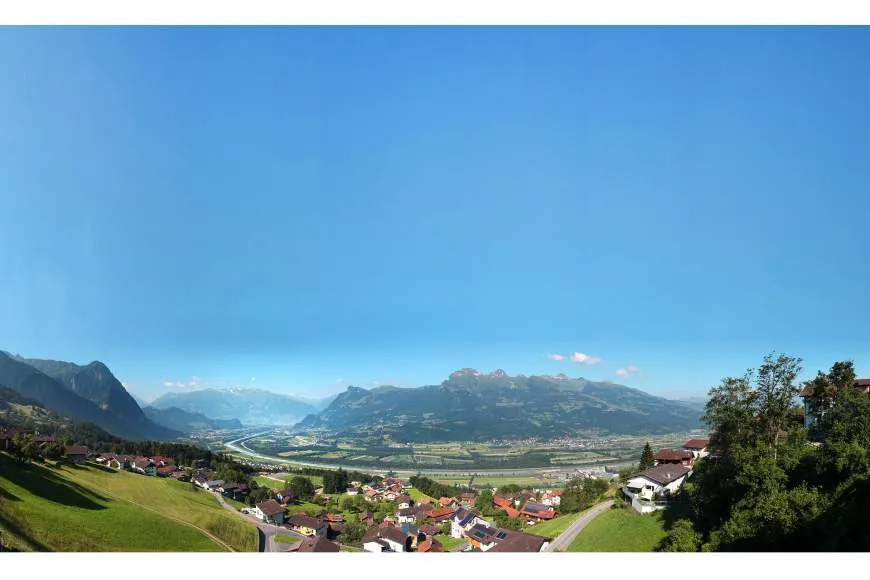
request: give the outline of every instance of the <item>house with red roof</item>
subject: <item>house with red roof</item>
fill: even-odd
[[[690,466],[694,463],[695,456],[690,450],[677,450],[663,449],[656,452],[654,456],[655,465],[669,464]]]

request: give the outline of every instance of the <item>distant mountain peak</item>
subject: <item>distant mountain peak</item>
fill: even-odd
[[[504,378],[508,377],[508,375],[505,370],[500,369],[496,369],[496,370],[488,374],[488,376],[495,378]]]
[[[473,377],[477,377],[482,374],[477,370],[472,368],[462,368],[451,373],[449,377],[451,379],[459,378],[469,376]]]

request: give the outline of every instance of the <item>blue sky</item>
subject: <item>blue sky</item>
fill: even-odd
[[[254,386],[312,397],[332,394],[351,384],[432,384],[461,366],[528,374],[559,373],[620,382],[665,396],[702,395],[725,375],[739,374],[772,349],[803,357],[810,373],[840,359],[854,359],[860,374],[869,375],[870,133],[870,30],[853,28],[758,28],[278,28],[2,29],[0,38],[0,348],[32,357],[105,361],[132,392],[150,398],[160,392],[206,386]]]

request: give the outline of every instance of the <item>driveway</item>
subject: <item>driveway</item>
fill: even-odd
[[[263,522],[254,516],[243,514],[225,502],[222,496],[219,492],[213,492],[220,505],[237,516],[245,520],[254,525],[258,528],[259,542],[259,552],[287,552],[296,544],[288,544],[275,541],[275,536],[279,534],[293,536],[301,541],[306,537],[287,528],[276,525]]]
[[[552,541],[547,547],[545,551],[551,552],[558,551],[565,551],[570,545],[579,533],[596,517],[605,511],[611,508],[615,500],[607,500],[591,508],[575,520],[568,529]]]

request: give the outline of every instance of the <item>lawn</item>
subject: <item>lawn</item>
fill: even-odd
[[[229,497],[223,497],[224,501],[229,505],[233,507],[238,510],[244,509],[250,507],[246,503],[235,500]]]
[[[531,526],[526,527],[524,531],[530,534],[544,537],[555,538],[561,534],[580,516],[581,512],[568,514],[558,516],[547,522],[537,523]]]
[[[423,493],[415,488],[412,488],[407,491],[408,496],[416,503],[425,502],[427,501],[431,503],[435,501],[435,499]]]
[[[465,538],[454,538],[448,535],[440,534],[434,537],[443,547],[445,552],[447,552],[458,546],[462,546],[468,543]]]
[[[274,536],[275,541],[283,543],[293,544],[302,540],[293,536],[282,534],[278,534]]]
[[[195,503],[187,510],[171,509],[163,513],[147,510],[107,492],[107,488],[120,489],[124,486],[106,485],[105,481],[137,478],[150,481],[152,504],[167,496],[163,491],[169,481],[151,477],[102,472],[98,468],[80,467],[49,468],[41,465],[16,463],[8,455],[0,454],[4,466],[0,470],[0,529],[4,529],[4,538],[17,549],[25,551],[91,552],[104,551],[227,551],[225,547],[194,527],[172,519],[181,517],[179,512],[206,513]],[[254,528],[245,524],[251,531],[251,550],[257,550],[257,536]],[[203,526],[220,539],[219,526]],[[211,497],[214,507],[224,512]]]
[[[289,481],[296,475],[288,475],[281,478],[268,477],[259,475],[252,478],[261,486],[273,489],[277,491],[286,488]],[[322,477],[318,476],[302,476],[307,478],[311,481],[315,488],[322,486]]]
[[[587,525],[568,548],[568,552],[652,552],[665,536],[663,514],[659,512],[642,515],[630,509],[610,509],[600,515]]]

